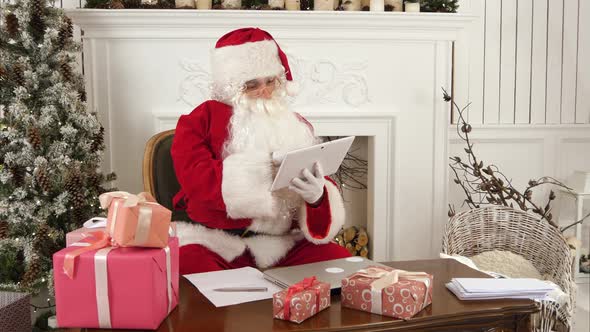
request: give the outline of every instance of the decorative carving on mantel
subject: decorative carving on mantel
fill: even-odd
[[[368,94],[367,75],[368,61],[360,61],[341,64],[325,59],[313,60],[305,59],[292,55],[288,55],[291,69],[295,80],[301,87],[300,93],[291,102],[296,106],[341,105],[357,108],[371,101]],[[188,74],[180,83],[178,100],[192,107],[209,98],[211,74],[200,61],[188,59],[182,59],[179,66]]]
[[[290,65],[293,71],[294,79],[300,83],[301,87],[301,91],[295,103],[297,105],[306,106],[322,104],[342,104],[357,108],[369,102],[367,79],[367,75],[368,61],[361,61],[339,64],[328,59],[311,60],[298,57],[293,55],[289,55]]]

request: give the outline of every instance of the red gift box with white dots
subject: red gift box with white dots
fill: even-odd
[[[402,270],[398,270],[397,282],[388,284],[383,288],[375,287],[378,280],[391,274],[396,269],[380,266],[372,266],[353,274],[342,280],[341,297],[341,302],[342,306],[392,317],[400,319],[409,319],[427,306],[432,303],[432,287],[433,276],[425,273],[408,272]]]
[[[305,320],[330,306],[330,284],[316,280],[315,277],[307,278],[285,290],[278,292],[273,295],[273,318],[291,321],[296,323],[300,323]]]

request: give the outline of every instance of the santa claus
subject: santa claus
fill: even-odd
[[[323,174],[321,165],[316,164],[313,170],[302,170],[301,177],[292,179],[290,187],[273,192],[269,190],[278,166],[286,152],[318,143],[311,125],[300,115],[290,111],[286,102],[286,95],[293,93],[292,77],[286,56],[269,33],[257,28],[243,28],[231,32],[220,38],[211,54],[212,72],[212,98],[195,108],[190,114],[181,116],[177,125],[171,151],[174,167],[181,189],[174,199],[175,208],[186,210],[193,223],[181,223],[177,229],[180,242],[180,274],[194,273],[251,266],[261,268],[302,264],[350,256],[348,251],[331,241],[344,223],[345,216],[342,198],[335,183]]]

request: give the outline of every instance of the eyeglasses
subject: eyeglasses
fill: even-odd
[[[251,92],[259,89],[263,87],[276,87],[279,82],[281,82],[276,78],[278,77],[266,77],[268,78],[250,80],[244,83],[244,92]]]

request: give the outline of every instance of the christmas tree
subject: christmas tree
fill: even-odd
[[[45,285],[52,289],[52,254],[64,246],[66,233],[81,226],[86,219],[100,214],[97,197],[114,178],[114,174],[104,175],[99,169],[104,143],[103,139],[104,131],[94,113],[87,110],[83,79],[76,69],[76,56],[80,50],[80,45],[73,41],[73,28],[71,22],[60,9],[48,7],[47,0],[17,0],[15,4],[2,4],[0,17],[0,289],[27,291],[34,294]]]

